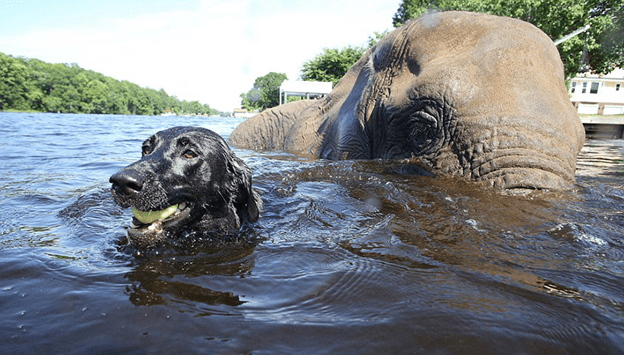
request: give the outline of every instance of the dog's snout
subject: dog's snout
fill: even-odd
[[[143,187],[143,178],[137,171],[133,170],[121,170],[110,177],[109,182],[112,183],[112,189],[118,193],[124,195],[131,195],[139,193]]]

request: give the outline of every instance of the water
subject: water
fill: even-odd
[[[588,140],[580,156],[575,190],[567,192],[538,192],[524,197],[500,195],[458,180],[410,175],[404,167],[378,161],[338,162],[311,160],[276,152],[235,151],[254,171],[254,185],[263,195],[265,210],[259,222],[236,238],[200,245],[197,250],[136,257],[119,246],[132,215],[114,204],[108,191],[108,176],[140,157],[140,143],[153,132],[176,125],[205,126],[226,137],[240,121],[223,118],[152,117],[0,113],[0,200],[0,350],[4,353],[367,353],[575,353],[622,354],[624,348],[624,140]]]

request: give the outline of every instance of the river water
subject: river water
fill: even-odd
[[[407,168],[380,161],[332,161],[310,160],[283,153],[233,149],[253,170],[254,184],[263,197],[265,208],[260,220],[236,238],[208,243],[188,252],[171,252],[139,257],[120,247],[132,214],[114,204],[109,192],[108,176],[140,157],[140,143],[155,131],[178,125],[203,126],[227,137],[240,120],[228,118],[206,118],[0,113],[0,352],[5,353],[292,353],[425,354],[545,353],[624,354],[624,140],[588,140],[579,158],[576,189],[566,192],[538,192],[525,196],[508,196],[478,188],[461,180],[412,175]]]

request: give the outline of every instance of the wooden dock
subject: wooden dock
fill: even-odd
[[[586,136],[590,138],[601,138],[624,139],[624,116],[620,115],[581,115],[580,117],[586,132]]]

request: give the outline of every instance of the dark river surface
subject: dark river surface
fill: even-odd
[[[499,353],[512,354],[624,354],[624,140],[588,140],[579,158],[576,189],[566,192],[538,192],[525,196],[509,196],[478,188],[467,182],[448,178],[415,176],[395,164],[378,161],[340,161],[309,160],[278,152],[235,151],[253,170],[254,184],[263,197],[265,209],[259,221],[236,238],[205,243],[187,251],[167,251],[147,256],[136,256],[121,247],[132,213],[115,205],[109,193],[109,175],[140,157],[140,143],[156,131],[178,125],[203,126],[227,137],[240,120],[225,118],[206,118],[0,113],[0,353],[171,353],[175,353],[476,354]]]

